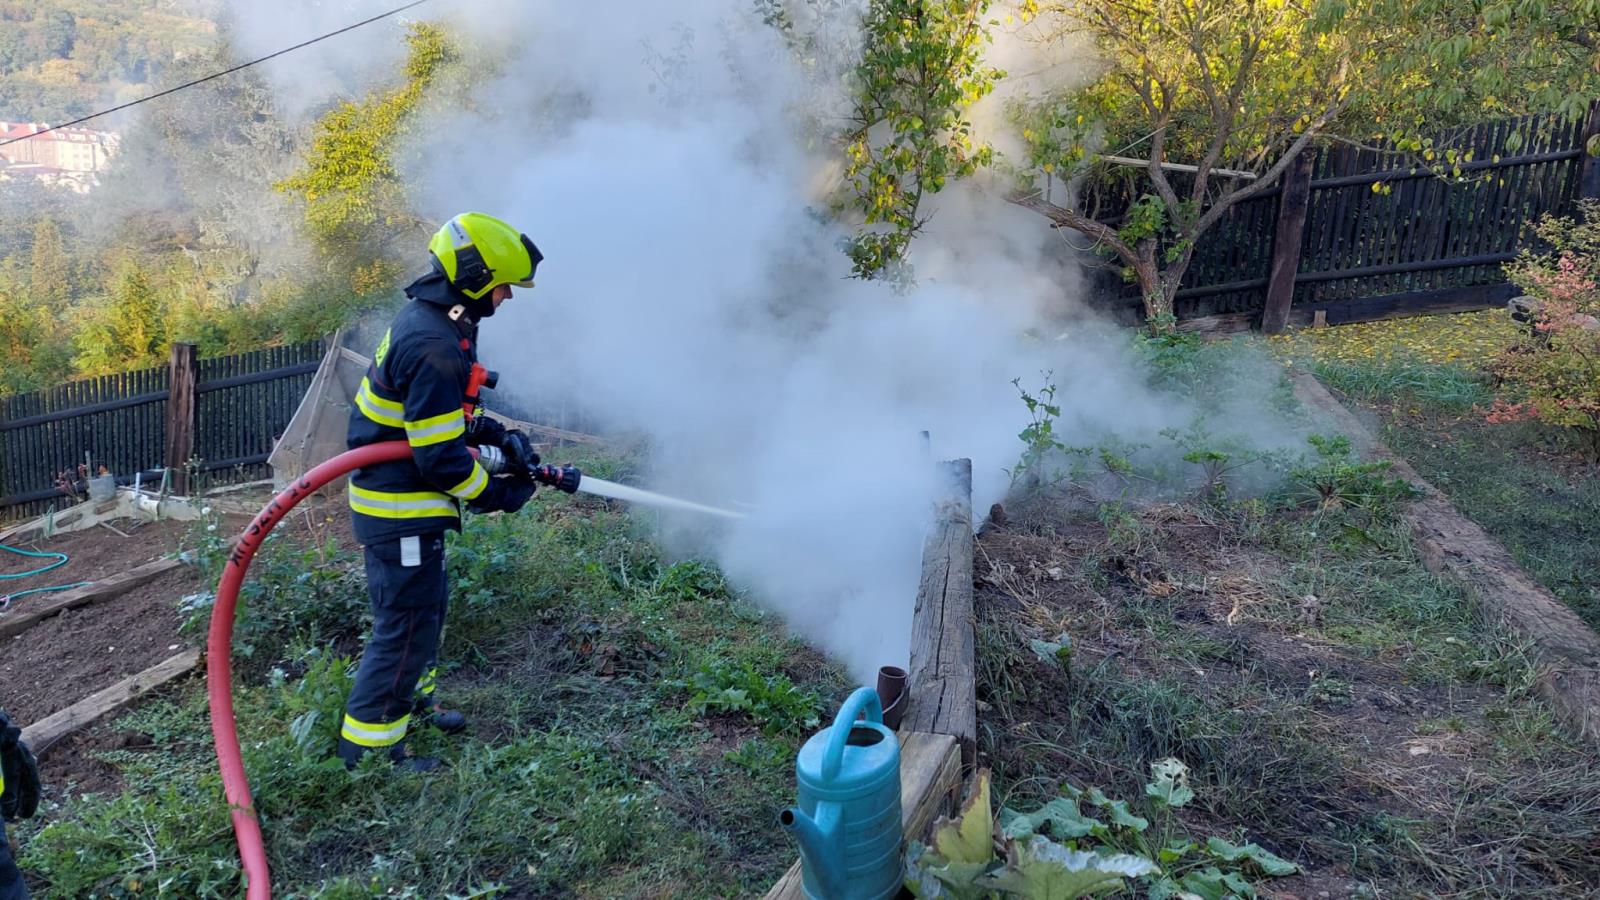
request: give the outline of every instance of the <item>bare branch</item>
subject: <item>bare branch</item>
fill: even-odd
[[[1067,227],[1080,232],[1109,247],[1131,266],[1140,260],[1139,253],[1119,236],[1116,230],[1110,226],[1087,217],[1073,209],[1057,205],[1046,200],[1037,192],[1014,194],[1007,198],[1010,202],[1039,213],[1049,219],[1059,227]]]
[[[1197,236],[1213,225],[1233,206],[1275,185],[1284,172],[1297,156],[1307,148],[1320,131],[1343,107],[1343,101],[1336,101],[1315,118],[1274,164],[1255,181],[1244,187],[1225,194],[1205,212],[1196,224],[1193,235]]]

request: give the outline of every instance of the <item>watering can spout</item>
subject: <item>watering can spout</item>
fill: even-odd
[[[844,895],[848,880],[842,866],[843,856],[840,841],[839,817],[840,809],[836,803],[820,803],[817,807],[817,817],[813,819],[797,807],[786,808],[780,815],[780,823],[796,837],[807,866],[817,877],[825,897],[839,897]]]

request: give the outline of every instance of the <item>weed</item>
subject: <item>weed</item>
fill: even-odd
[[[1343,436],[1310,435],[1307,439],[1315,451],[1290,470],[1290,479],[1302,489],[1301,498],[1315,500],[1321,509],[1328,510],[1348,506],[1380,513],[1391,513],[1399,503],[1415,495],[1415,491],[1405,480],[1386,475],[1392,464],[1387,461],[1358,462],[1353,459],[1349,437]]]
[[[817,695],[800,689],[786,676],[781,674],[763,674],[750,665],[740,666],[712,663],[703,666],[686,680],[667,682],[665,686],[689,693],[689,707],[699,715],[707,711],[745,714],[767,734],[796,734],[814,729],[820,724],[822,701]]]

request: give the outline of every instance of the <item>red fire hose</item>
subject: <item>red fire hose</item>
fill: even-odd
[[[331,481],[361,466],[408,458],[412,450],[405,440],[374,444],[348,451],[313,468],[293,485],[278,495],[260,512],[242,534],[226,563],[219,583],[208,635],[207,662],[209,706],[216,752],[246,880],[246,900],[269,900],[271,893],[267,861],[260,825],[254,808],[238,740],[231,693],[231,641],[239,590],[250,562],[269,532],[295,505]]]

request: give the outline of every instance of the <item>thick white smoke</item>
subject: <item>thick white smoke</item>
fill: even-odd
[[[1055,370],[1067,440],[1115,431],[1140,437],[1185,422],[1188,414],[1149,393],[1110,329],[1081,320],[1072,258],[1040,218],[970,186],[948,191],[931,201],[932,225],[913,250],[919,286],[907,293],[851,279],[836,243],[847,231],[817,212],[817,186],[836,174],[833,149],[817,141],[817,115],[846,116],[831,59],[802,64],[747,0],[663,4],[644,0],[609,4],[603,15],[565,3],[504,1],[449,8],[475,54],[499,64],[501,74],[477,88],[469,108],[430,117],[408,175],[418,211],[438,221],[470,208],[507,218],[531,235],[546,255],[535,290],[519,292],[482,330],[482,357],[502,372],[501,389],[537,406],[568,398],[613,426],[650,435],[649,488],[755,513],[738,525],[674,521],[672,535],[714,555],[731,576],[864,680],[880,665],[905,663],[922,543],[934,495],[933,460],[965,456],[973,460],[977,512],[1002,497],[1027,417],[1011,380],[1037,385],[1041,370]]]

